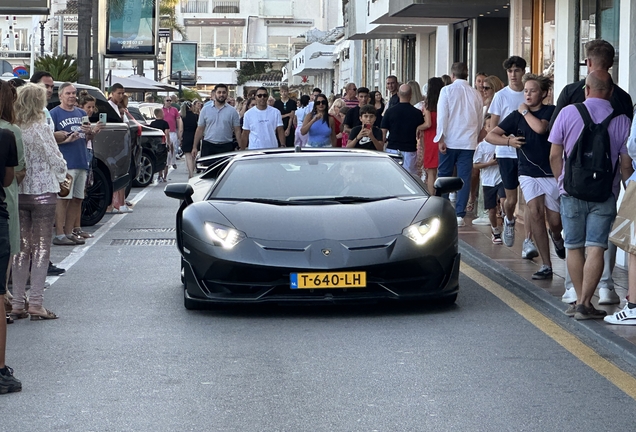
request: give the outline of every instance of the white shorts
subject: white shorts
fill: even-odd
[[[57,197],[60,199],[72,199],[70,198],[84,199],[85,187],[86,187],[87,171],[86,169],[68,169],[66,173],[70,174],[73,179],[70,193],[65,197]]]
[[[176,132],[169,132],[170,141],[173,145],[175,149],[175,151],[178,147],[178,133]]]
[[[526,202],[528,202],[543,195],[545,206],[549,209],[558,213],[560,212],[559,195],[559,190],[555,177],[545,177],[535,178],[523,175],[519,177],[519,181],[522,192]]]
[[[403,167],[412,174],[417,176],[417,152],[398,151],[398,150],[386,148],[385,151],[392,154],[401,154],[403,159]]]

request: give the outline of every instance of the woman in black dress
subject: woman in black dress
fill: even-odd
[[[192,102],[188,101],[181,105],[180,113],[183,124],[183,131],[181,147],[185,156],[188,173],[189,178],[193,177],[195,170],[195,160],[192,153],[194,137],[198,124],[199,115],[193,111]]]

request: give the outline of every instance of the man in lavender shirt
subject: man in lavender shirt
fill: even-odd
[[[608,128],[613,165],[620,157],[620,173],[617,169],[612,190],[613,194],[604,202],[587,202],[568,195],[563,188],[564,166],[564,157],[570,154],[584,126],[584,123],[575,105],[569,105],[560,112],[553,125],[549,138],[552,144],[550,158],[551,167],[554,175],[558,180],[561,197],[561,213],[565,242],[565,247],[568,251],[566,262],[578,299],[576,305],[571,305],[565,313],[578,320],[603,318],[607,313],[593,307],[591,300],[602,273],[604,260],[603,255],[608,246],[609,233],[616,214],[616,202],[620,189],[620,178],[627,180],[633,171],[631,159],[627,153],[626,142],[630,129],[630,119],[624,115],[617,116],[610,123]],[[607,71],[598,70],[590,73],[585,82],[585,105],[594,123],[600,123],[614,112],[610,101],[613,90],[612,78]]]

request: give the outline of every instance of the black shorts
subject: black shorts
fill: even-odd
[[[484,210],[488,210],[497,207],[498,200],[505,198],[505,192],[504,188],[503,183],[500,183],[496,186],[483,186]]]
[[[515,190],[519,186],[518,165],[518,158],[502,158],[497,160],[498,164],[500,173],[502,178],[503,188],[510,190]]]

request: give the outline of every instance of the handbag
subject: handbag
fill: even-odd
[[[624,195],[610,234],[609,240],[619,248],[631,254],[636,254],[636,181],[630,181],[627,185]]]
[[[58,192],[58,196],[63,198],[69,195],[70,193],[73,180],[73,177],[68,174],[67,173],[65,180],[61,182],[60,183],[60,191]]]

